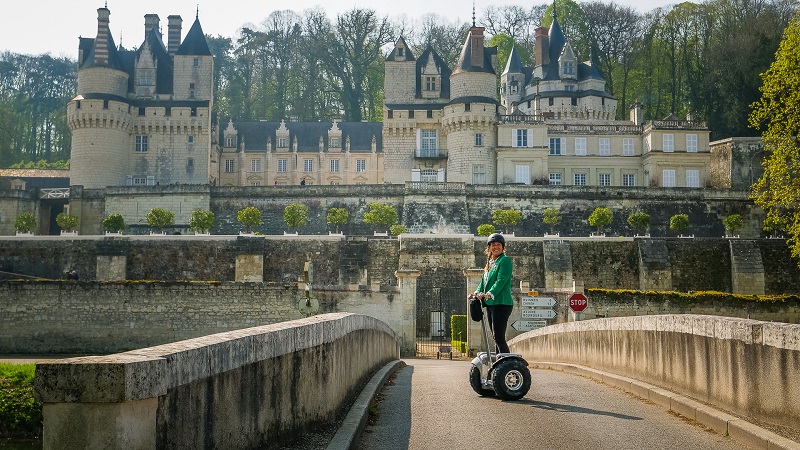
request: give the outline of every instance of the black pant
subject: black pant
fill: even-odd
[[[487,305],[486,309],[487,313],[487,318],[496,346],[496,351],[499,353],[510,353],[509,348],[505,338],[508,321],[512,311],[513,307],[512,305]]]

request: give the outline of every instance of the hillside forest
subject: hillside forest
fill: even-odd
[[[771,66],[787,25],[800,9],[799,0],[708,0],[697,3],[686,2],[644,13],[611,2],[558,0],[525,7],[495,4],[477,12],[475,25],[485,27],[490,46],[497,46],[500,72],[514,44],[526,65],[532,62],[535,28],[550,25],[554,13],[580,60],[592,60],[607,81],[607,91],[619,100],[618,119],[628,119],[628,106],[637,99],[643,104],[645,119],[660,119],[671,114],[684,118],[690,110],[697,119],[707,121],[713,140],[734,136],[758,136],[762,132],[747,123],[754,103],[761,98],[762,74]],[[289,10],[273,11],[255,28],[241,28],[237,36],[206,36],[215,60],[215,113],[238,120],[363,121],[382,120],[384,60],[400,35],[418,56],[429,44],[453,68],[471,23],[456,23],[435,15],[392,20],[370,9],[352,9],[331,18],[319,9],[299,13]],[[0,55],[0,167],[69,167],[70,134],[66,121],[66,105],[76,92],[76,60],[5,52]]]

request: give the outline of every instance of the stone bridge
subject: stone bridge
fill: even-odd
[[[77,358],[37,365],[35,393],[44,403],[44,449],[273,448],[287,437],[342,416],[343,409],[373,373],[400,357],[397,337],[389,326],[371,317],[346,313],[334,313],[288,322],[212,335],[108,356]],[[590,320],[553,325],[517,336],[510,342],[512,351],[521,353],[533,365],[570,363],[623,376],[613,378],[633,392],[647,382],[665,390],[649,390],[662,396],[651,400],[669,404],[671,390],[727,410],[778,424],[800,424],[800,389],[793,378],[800,370],[800,326],[714,316],[688,315],[661,315]],[[712,427],[726,434],[730,423],[712,423]],[[690,416],[702,422],[700,406]],[[643,398],[654,397],[643,391]]]

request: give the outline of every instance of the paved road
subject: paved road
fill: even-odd
[[[474,393],[468,383],[469,361],[406,359],[406,364],[384,388],[378,408],[378,418],[376,424],[368,424],[356,447],[361,450],[420,449],[472,449],[487,450],[510,449],[589,449],[593,450],[698,449],[706,450],[747,448],[736,442],[677,416],[655,405],[607,385],[577,376],[549,370],[532,370],[532,388],[526,397],[516,402],[504,402],[494,398],[482,398]]]

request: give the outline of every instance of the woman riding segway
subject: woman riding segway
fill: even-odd
[[[481,396],[496,395],[505,400],[515,400],[523,397],[530,388],[531,378],[527,363],[521,355],[510,353],[505,334],[514,303],[511,290],[513,263],[505,253],[505,239],[502,234],[495,233],[488,236],[486,249],[487,261],[482,279],[474,293],[470,294],[469,298],[478,300],[485,309],[486,314],[473,314],[473,319],[482,321],[482,339],[485,349],[473,360],[470,375],[470,385]],[[486,337],[486,324],[487,319],[494,343],[494,355]]]

